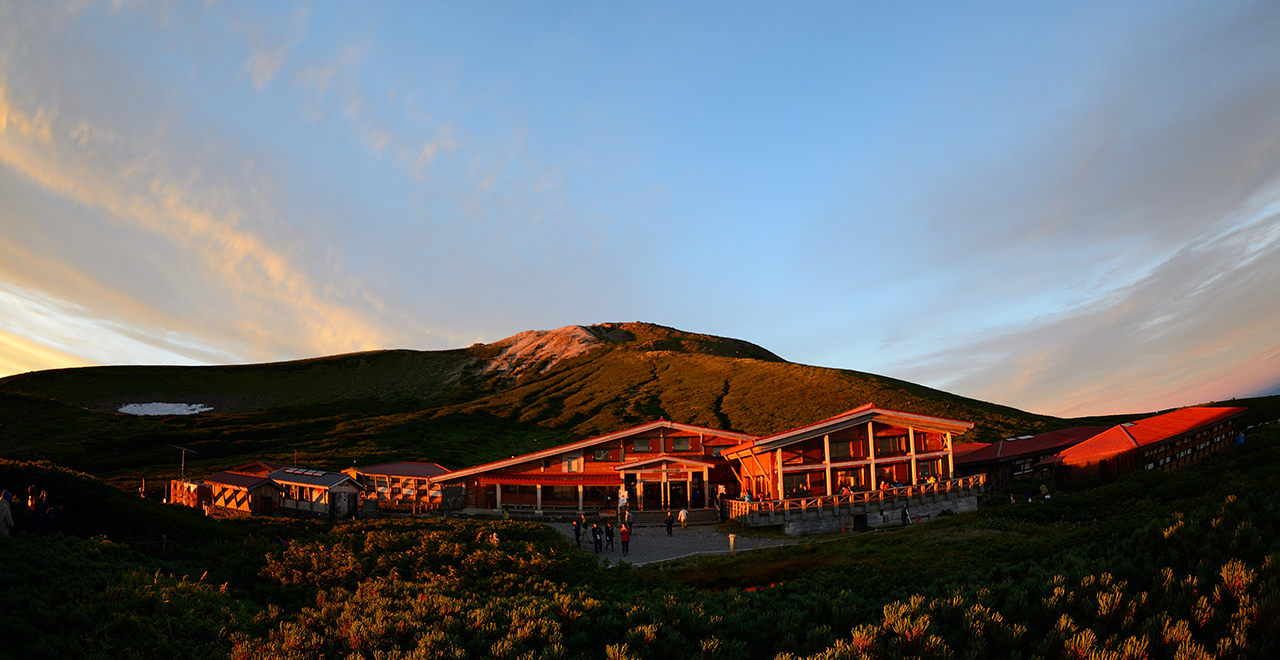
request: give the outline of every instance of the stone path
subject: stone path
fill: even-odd
[[[728,534],[718,532],[713,525],[696,525],[682,531],[677,523],[670,538],[663,527],[636,527],[633,531],[630,543],[630,553],[624,558],[621,553],[621,544],[615,531],[614,551],[605,550],[599,555],[613,563],[624,561],[637,565],[676,558],[694,553],[723,553],[729,549]],[[794,544],[800,541],[791,539],[754,538],[737,535],[736,547],[740,551],[756,548]],[[568,523],[545,523],[561,533],[572,543],[573,539],[572,525]],[[589,535],[589,523],[582,539],[582,551],[594,554]]]

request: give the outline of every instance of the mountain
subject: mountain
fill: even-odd
[[[983,441],[1070,426],[1072,422],[971,399],[878,375],[791,363],[750,342],[687,332],[648,323],[612,323],[521,333],[498,342],[445,351],[384,350],[278,363],[208,367],[116,366],[50,370],[0,378],[0,455],[10,458],[47,458],[79,470],[120,480],[177,476],[181,447],[187,447],[187,474],[206,474],[255,458],[273,458],[332,468],[389,460],[426,460],[457,468],[663,418],[721,429],[763,435],[810,423],[864,404],[975,422],[965,441]],[[144,417],[117,413],[123,405],[155,402],[199,404],[213,409],[196,415]]]

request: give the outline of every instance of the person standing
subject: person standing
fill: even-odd
[[[607,522],[604,530],[605,544],[605,548],[610,551],[614,551],[614,528],[612,524]]]
[[[620,520],[623,514],[628,508],[629,495],[625,487],[619,487],[618,494],[618,516]]]
[[[7,537],[15,523],[11,513],[11,506],[12,496],[9,491],[4,490],[0,497],[0,537]]]
[[[666,529],[667,533],[669,537],[673,535],[674,520],[670,511],[668,510],[666,514],[664,522]]]
[[[902,526],[907,526],[910,521],[910,517],[908,509],[905,505],[901,511]]]
[[[682,530],[686,530],[688,521],[689,513],[687,509],[682,507],[678,515],[678,517]]]
[[[583,531],[579,522],[576,518],[572,524],[575,541],[577,547],[582,548],[581,543],[582,535]]]
[[[590,531],[593,543],[594,552],[598,555],[602,551],[603,541],[603,533],[597,522],[593,523]]]
[[[626,557],[629,553],[629,544],[631,536],[630,527],[625,525],[620,528],[620,538],[622,555]]]

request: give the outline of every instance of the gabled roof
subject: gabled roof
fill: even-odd
[[[430,478],[449,473],[449,470],[435,463],[421,462],[396,462],[363,467],[350,468],[343,471],[349,473],[353,471],[363,474],[423,478]]]
[[[1237,407],[1191,407],[1115,426],[1046,460],[1043,464],[1080,464],[1107,459],[1134,449],[1160,443],[1188,432],[1242,415],[1248,409]]]
[[[756,436],[679,423],[666,420],[658,420],[612,433],[535,452],[455,471],[441,477],[440,481],[449,481],[485,472],[502,469],[530,461],[559,456],[563,454],[588,448],[659,429],[668,429],[703,435],[711,435],[743,441],[752,439]]]
[[[285,467],[266,476],[277,483],[287,483],[330,488],[347,481],[359,488],[364,489],[348,475],[341,473],[327,472],[303,468]]]
[[[253,490],[264,485],[268,485],[277,489],[281,487],[271,480],[265,477],[255,475],[243,474],[232,472],[224,472],[204,479],[205,483],[232,487],[247,490]]]
[[[646,465],[661,462],[666,462],[679,463],[704,467],[711,468],[718,466],[715,462],[703,460],[696,458],[671,454],[662,454],[656,456],[648,457],[615,466],[613,470],[617,471],[638,469]]]
[[[953,455],[957,460],[961,456],[990,446],[988,443],[978,442],[971,443],[953,444]]]
[[[290,466],[286,464],[271,463],[258,460],[244,465],[234,467],[230,470],[237,473],[264,476],[274,471]]]
[[[973,423],[905,412],[877,408],[871,403],[812,424],[762,438],[750,440],[725,450],[722,455],[726,456],[747,450],[768,451],[787,445],[819,437],[825,434],[874,421],[959,435],[973,428]]]
[[[1006,462],[1022,457],[1040,455],[1057,452],[1105,432],[1108,427],[1096,426],[1084,426],[1032,435],[1005,439],[961,454],[958,450],[954,451],[956,465],[966,465],[993,462]]]

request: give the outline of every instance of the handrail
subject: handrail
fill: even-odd
[[[725,500],[730,518],[740,520],[751,517],[756,514],[787,513],[813,508],[818,509],[829,506],[838,507],[842,505],[849,506],[874,502],[882,503],[886,500],[894,501],[898,498],[908,498],[917,494],[946,493],[956,490],[980,487],[985,483],[985,475],[979,474],[931,483],[917,484],[871,491],[861,491],[852,493],[765,500],[742,501],[738,500]]]

